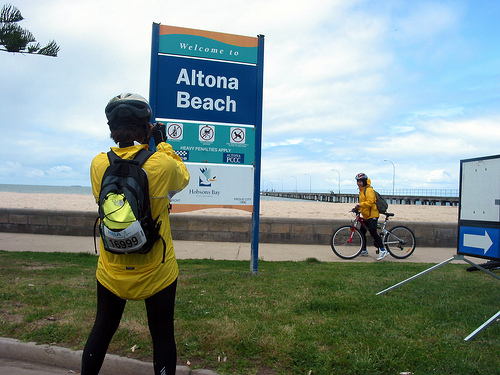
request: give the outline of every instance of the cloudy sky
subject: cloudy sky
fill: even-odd
[[[156,1],[100,0],[18,0],[12,2],[26,18],[19,24],[30,30],[43,46],[52,38],[62,47],[57,58],[0,52],[0,126],[2,137],[0,165],[0,184],[90,185],[88,173],[91,158],[112,146],[103,109],[107,101],[117,93],[133,91],[148,97],[152,23],[250,36],[265,35],[262,189],[316,191],[338,190],[340,174],[341,190],[356,189],[354,177],[359,171],[367,173],[378,190],[392,190],[394,170],[396,189],[459,189],[459,160],[500,154],[500,4],[497,0],[453,0],[445,1],[393,0],[376,1],[360,0],[211,0]]]

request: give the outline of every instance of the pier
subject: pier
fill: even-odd
[[[402,194],[398,193],[393,195],[391,194],[386,194],[382,191],[378,191],[386,200],[390,204],[426,205],[457,206],[459,205],[459,197],[455,195],[454,191],[445,191],[451,196],[425,195],[411,195],[411,191]],[[341,193],[341,194],[333,192],[324,193],[304,192],[288,192],[265,191],[261,192],[261,196],[270,196],[284,198],[337,203],[356,203],[358,200],[358,193]]]

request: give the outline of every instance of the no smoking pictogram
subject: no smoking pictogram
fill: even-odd
[[[177,140],[182,140],[183,138],[183,124],[179,123],[170,123],[168,124],[167,125],[167,135],[168,139]]]
[[[231,128],[231,136],[230,134],[231,139],[231,143],[244,143],[245,141],[245,128]]]
[[[215,133],[215,129],[213,126],[209,125],[200,125],[199,128],[199,140],[205,142],[213,142],[214,140]]]

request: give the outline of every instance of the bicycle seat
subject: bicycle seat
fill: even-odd
[[[381,213],[387,217],[391,217],[395,215],[394,213]]]

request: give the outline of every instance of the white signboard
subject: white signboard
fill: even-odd
[[[217,164],[185,163],[188,169],[191,177],[190,182],[184,190],[174,196],[171,200],[172,204],[185,204],[216,205],[253,206],[253,184],[254,172],[253,167],[236,165],[232,166]]]
[[[500,158],[494,158],[488,159],[484,159],[470,161],[462,163],[462,183],[461,187],[460,220],[466,220],[500,222]]]

